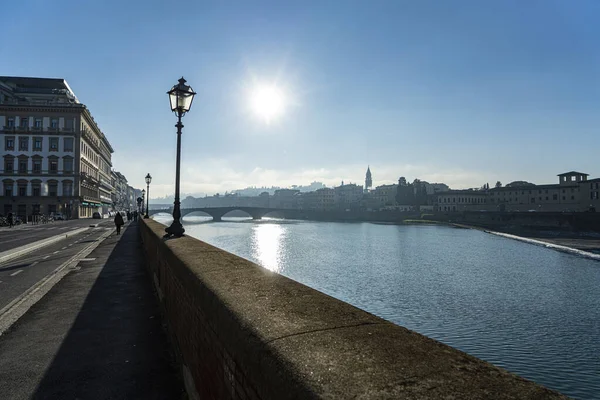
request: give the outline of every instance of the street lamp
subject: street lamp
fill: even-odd
[[[178,82],[167,94],[169,95],[171,110],[177,114],[178,121],[175,126],[177,129],[177,144],[176,167],[175,197],[174,201],[173,218],[172,225],[165,229],[168,236],[182,237],[185,231],[181,223],[180,200],[180,169],[181,147],[181,130],[183,127],[181,120],[183,115],[190,110],[195,93],[191,87],[186,84],[186,80],[182,77]]]
[[[148,173],[145,178],[145,180],[147,184],[147,188],[146,207],[146,212],[144,217],[145,219],[149,218],[148,212],[149,208],[149,185],[151,182],[152,178],[150,174]]]
[[[144,205],[145,201],[144,203],[145,195],[146,192],[143,188],[142,191],[142,214],[144,214]]]

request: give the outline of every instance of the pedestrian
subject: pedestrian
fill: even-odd
[[[134,221],[137,221],[138,219],[138,213],[136,209],[133,213]]]
[[[9,226],[11,228],[13,227],[14,221],[12,212],[10,212],[7,217]]]
[[[117,235],[120,235],[121,227],[123,224],[124,226],[124,221],[122,216],[120,212],[117,212],[115,218],[114,217],[114,222],[116,226],[117,231]]]

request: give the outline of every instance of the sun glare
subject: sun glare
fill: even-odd
[[[285,111],[286,101],[284,94],[279,88],[273,85],[260,85],[255,87],[251,93],[251,105],[253,112],[267,123],[269,123],[282,115]]]

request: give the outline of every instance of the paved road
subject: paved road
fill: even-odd
[[[112,234],[87,256],[89,260],[80,262],[77,269],[70,272],[6,332],[0,338],[0,399],[79,399],[94,400],[117,399],[183,399],[183,387],[162,326],[157,300],[145,267],[137,225],[127,225],[122,237]]]
[[[99,220],[89,219],[77,219],[79,220],[61,221],[57,221],[52,223],[35,225],[27,224],[20,225],[13,228],[0,228],[0,252],[6,251],[16,247],[22,246],[33,242],[41,240],[63,233],[65,233],[78,228],[87,227],[91,224],[112,224],[112,219],[103,219]]]
[[[47,246],[18,258],[0,264],[0,310],[21,294],[78,253],[101,235],[106,232],[108,225],[105,227],[91,228],[83,233],[76,235]],[[56,230],[49,231],[57,234]],[[21,246],[21,242],[17,242]]]

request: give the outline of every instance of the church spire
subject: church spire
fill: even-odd
[[[365,185],[365,191],[368,191],[372,186],[372,177],[370,169],[370,167],[369,165],[366,172]]]

